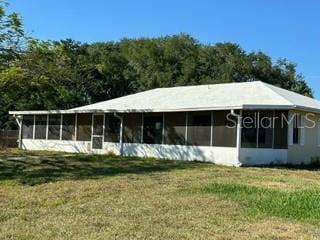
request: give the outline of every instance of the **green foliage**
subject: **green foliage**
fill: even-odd
[[[21,19],[19,15],[15,12],[11,13],[7,13],[5,7],[6,9],[7,3],[0,0],[0,70],[8,66],[9,61],[15,59],[18,55],[22,45],[22,41],[24,37],[24,33]]]
[[[253,214],[261,213],[266,215],[300,220],[315,221],[320,221],[320,193],[318,189],[311,189],[300,191],[289,191],[291,192],[260,188],[251,186],[229,183],[214,183],[203,187],[199,190],[204,193],[216,194],[222,197],[226,197],[238,202],[240,206],[244,207],[248,211]]]

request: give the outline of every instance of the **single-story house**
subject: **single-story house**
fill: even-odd
[[[23,111],[9,111],[16,118],[20,127],[19,145],[22,149],[31,150],[55,150],[69,152],[94,153],[111,153],[129,156],[144,156],[167,159],[197,160],[235,166],[244,165],[275,164],[294,164],[307,163],[320,156],[320,101],[258,81],[251,82],[190,86],[166,88],[159,88],[67,110]]]

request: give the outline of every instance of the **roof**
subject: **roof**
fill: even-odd
[[[58,113],[95,112],[158,112],[181,111],[211,110],[234,109],[294,109],[317,112],[320,112],[320,101],[259,81],[252,82],[230,83],[206,85],[189,86],[166,88],[159,88],[125,96],[97,103],[66,110],[40,111],[13,111],[9,114],[35,114]]]

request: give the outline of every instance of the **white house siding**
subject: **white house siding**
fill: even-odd
[[[194,146],[173,145],[141,144],[124,144],[123,149],[124,154],[129,156],[152,157],[164,159],[181,160],[190,160],[188,161],[196,160],[215,163],[216,164],[228,165],[232,166],[237,165],[236,156],[236,148],[228,147],[216,147]]]
[[[123,143],[123,155],[128,156],[151,157],[163,159],[180,160],[190,160],[188,161],[196,160],[215,163],[215,164],[219,164],[233,166],[237,165],[236,156],[236,148],[228,147],[215,147],[193,146],[146,144],[139,144]],[[79,153],[96,153],[103,154],[112,153],[118,155],[120,154],[120,143],[110,143],[108,142],[104,143],[102,150],[95,150],[91,151],[91,142],[73,141],[45,140],[23,139],[23,149],[30,150],[44,150],[59,151]]]
[[[43,140],[27,139],[23,139],[22,142],[22,149],[29,150],[39,150],[56,151],[60,151],[72,153],[89,153],[91,148],[91,142],[89,141],[80,141],[50,140]]]
[[[301,133],[305,136],[302,136],[302,143],[297,144],[293,144],[289,140],[288,151],[288,163],[291,164],[302,164],[300,163],[308,164],[310,163],[312,158],[320,157],[320,147],[318,144],[318,126],[313,127],[315,128],[305,128],[303,132]],[[308,118],[312,120],[317,124],[320,117],[320,115],[319,115],[313,114],[315,115],[309,115]],[[295,112],[302,114],[302,116],[306,117],[307,112]],[[309,124],[307,120],[305,120],[305,125]],[[289,114],[291,114],[295,113],[294,111],[290,111]],[[289,138],[293,137],[292,136],[291,137],[289,133]]]
[[[279,164],[285,164],[287,163],[288,151],[287,149],[282,149],[260,148],[241,148],[240,151],[240,163],[244,165],[258,165]]]

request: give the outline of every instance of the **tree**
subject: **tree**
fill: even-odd
[[[232,43],[202,44],[190,36],[185,34],[155,38],[125,39],[118,42],[103,42],[90,44],[82,43],[69,39],[58,41],[41,41],[30,38],[25,48],[18,53],[18,58],[11,59],[6,66],[0,73],[0,128],[9,127],[8,110],[66,109],[119,97],[125,95],[159,87],[168,87],[189,85],[252,81],[259,80],[312,97],[312,92],[305,81],[302,75],[297,73],[296,65],[285,59],[280,59],[274,64],[269,56],[261,52],[246,52],[237,44]]]
[[[21,51],[21,44],[24,38],[24,33],[21,19],[19,15],[15,12],[8,14],[6,11],[7,3],[3,1],[0,1],[0,70],[8,66],[10,60],[15,59],[18,55],[20,49]]]

